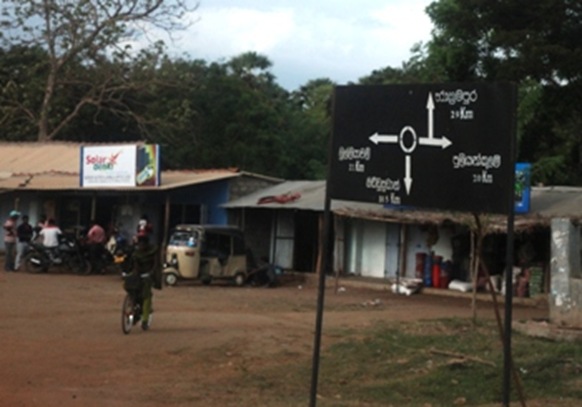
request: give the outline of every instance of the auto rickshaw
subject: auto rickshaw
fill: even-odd
[[[248,265],[247,250],[244,239],[243,232],[234,226],[184,224],[175,227],[170,236],[166,250],[166,256],[163,272],[165,285],[173,286],[180,280],[199,280],[206,285],[215,280],[231,280],[238,286],[242,286],[248,279]]]

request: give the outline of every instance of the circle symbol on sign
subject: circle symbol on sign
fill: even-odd
[[[411,153],[416,148],[417,142],[417,136],[415,130],[410,126],[405,126],[401,131],[399,137],[399,144],[402,150],[406,153]],[[405,137],[408,132],[412,135],[412,144],[408,147],[406,147],[404,140]]]

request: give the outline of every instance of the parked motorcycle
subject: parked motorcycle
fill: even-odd
[[[109,273],[122,275],[124,273],[130,272],[132,268],[132,255],[134,248],[126,239],[124,239],[117,234],[113,234],[97,256],[96,270],[91,271],[96,274],[105,274]],[[89,251],[86,250],[87,259],[89,259]]]
[[[116,227],[107,245],[107,246],[112,258],[115,271],[120,274],[129,273],[132,269],[133,264],[132,259],[132,255],[134,250],[134,246],[128,238]]]
[[[116,247],[113,253],[113,258],[114,266],[117,272],[121,275],[126,274],[131,272],[133,268],[133,258],[134,246],[128,243],[121,246]]]
[[[80,242],[76,239],[62,234],[59,238],[59,245],[54,248],[47,248],[42,243],[32,242],[24,259],[24,267],[27,272],[35,273],[46,272],[53,267],[67,267],[70,271],[81,274],[85,274],[88,271],[89,265],[81,248]]]

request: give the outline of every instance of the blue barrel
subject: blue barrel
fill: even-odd
[[[432,268],[433,258],[432,254],[430,254],[426,256],[424,264],[424,276],[423,283],[425,287],[432,287]]]

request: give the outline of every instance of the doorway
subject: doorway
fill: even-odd
[[[298,211],[295,215],[295,246],[293,264],[296,271],[312,272],[316,271],[316,265],[318,253],[319,239],[319,216],[318,212],[312,211]]]

